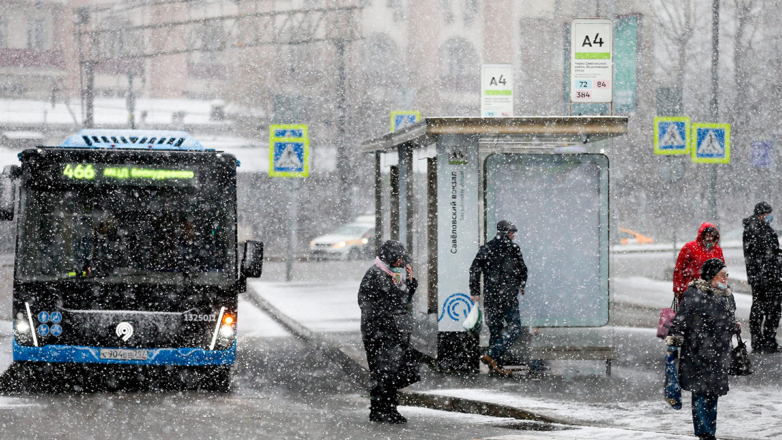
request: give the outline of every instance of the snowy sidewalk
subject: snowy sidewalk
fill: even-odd
[[[530,432],[503,439],[554,438],[616,439],[621,438],[685,438],[693,433],[689,404],[689,393],[684,392],[684,409],[673,411],[662,399],[662,374],[663,344],[654,336],[655,330],[650,328],[608,327],[614,334],[618,355],[611,377],[604,377],[602,363],[594,361],[558,361],[550,363],[551,371],[541,379],[518,378],[510,379],[491,378],[486,375],[460,377],[431,373],[422,368],[423,380],[409,389],[420,394],[462,399],[522,410],[549,419],[558,420],[579,428],[552,432]],[[299,324],[341,345],[341,349],[352,358],[363,357],[360,336],[360,311],[356,303],[358,279],[327,285],[317,283],[251,282],[249,288]],[[756,365],[756,375],[731,379],[731,392],[720,400],[718,426],[719,438],[773,438],[782,432],[782,355],[751,356]],[[665,307],[670,295],[670,283],[641,278],[612,279],[612,300],[651,309]],[[736,295],[739,319],[748,317],[751,299],[745,295]]]

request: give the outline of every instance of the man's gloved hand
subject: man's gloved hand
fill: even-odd
[[[679,347],[683,345],[684,340],[683,336],[666,336],[665,341],[666,345]]]

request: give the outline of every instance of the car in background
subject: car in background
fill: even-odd
[[[348,260],[353,260],[361,258],[367,258],[374,255],[374,235],[375,231],[374,216],[361,216],[354,222],[345,225],[327,234],[314,238],[310,243],[309,250],[312,257],[319,259],[334,258]]]
[[[641,234],[637,232],[620,226],[619,229],[620,242],[622,245],[637,244],[654,244],[654,238]]]

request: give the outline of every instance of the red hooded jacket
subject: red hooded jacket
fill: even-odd
[[[679,253],[673,275],[673,291],[678,301],[681,301],[683,293],[688,287],[690,282],[700,277],[700,270],[703,263],[709,259],[715,258],[720,260],[725,261],[721,247],[719,245],[719,233],[715,225],[705,222],[699,228],[696,240],[686,243]],[[703,241],[704,231],[709,227],[714,228],[717,233],[716,244],[710,248],[707,248]]]

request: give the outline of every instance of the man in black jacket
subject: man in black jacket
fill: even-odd
[[[369,366],[372,385],[370,392],[370,421],[395,424],[406,423],[406,419],[397,411],[398,396],[396,391],[421,380],[417,370],[419,360],[416,352],[410,348],[410,335],[412,328],[410,305],[418,284],[412,273],[408,255],[403,244],[394,240],[388,240],[380,248],[374,266],[368,269],[361,283],[358,294],[358,301],[361,311],[361,332]]]
[[[780,248],[777,234],[770,225],[773,218],[771,206],[765,202],[760,202],[755,206],[753,216],[744,219],[743,247],[748,279],[752,289],[753,300],[750,316],[750,329],[752,337],[752,347],[754,352],[763,353],[774,353],[779,352],[780,348],[776,341],[776,334],[781,315],[780,304],[782,300],[782,286],[780,264]]]
[[[470,279],[469,283],[471,299],[476,303],[480,298],[480,274],[484,279],[484,306],[486,314],[486,321],[490,331],[489,349],[481,359],[489,368],[492,373],[511,376],[511,372],[502,368],[504,354],[518,338],[522,331],[520,321],[518,297],[519,291],[523,296],[527,278],[527,269],[519,246],[512,242],[517,230],[516,226],[505,219],[497,223],[497,236],[480,248],[470,268]]]

